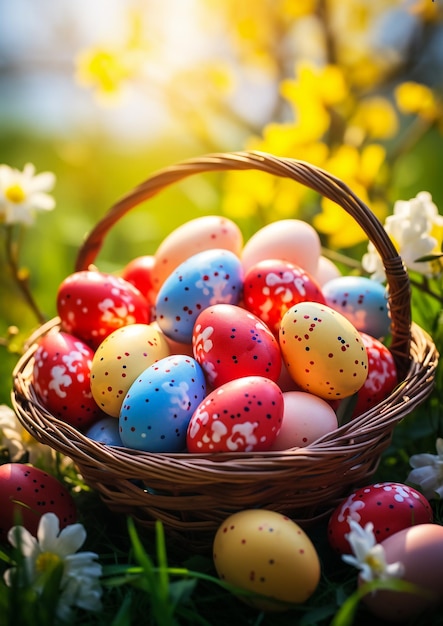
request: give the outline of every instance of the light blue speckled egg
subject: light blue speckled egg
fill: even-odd
[[[182,452],[186,445],[186,435],[189,422],[195,410],[206,395],[206,384],[203,370],[196,360],[189,356],[180,354],[166,357],[146,368],[131,386],[123,401],[119,419],[120,438],[126,447],[152,452]]]
[[[104,417],[92,425],[85,433],[87,437],[97,442],[112,446],[123,446],[119,432],[119,422],[117,418],[113,417]]]
[[[200,312],[209,306],[222,303],[231,304],[237,304],[240,300],[242,294],[243,278],[243,270],[239,258],[229,250],[221,249],[210,249],[193,255],[181,264],[166,280],[161,287],[156,300],[156,321],[166,336],[178,342],[187,343],[191,342],[194,323]]]
[[[358,331],[366,333],[378,339],[386,338],[390,333],[391,323],[386,286],[370,278],[359,276],[340,276],[325,283],[322,287],[322,291],[328,305],[346,317]]]

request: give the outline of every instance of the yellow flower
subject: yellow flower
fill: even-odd
[[[332,156],[327,162],[326,169],[348,185],[351,190],[380,217],[386,209],[383,203],[371,204],[367,189],[375,182],[385,159],[385,151],[383,147],[377,144],[370,144],[359,151],[354,146],[343,145],[336,149]],[[316,229],[328,237],[328,244],[333,248],[341,249],[353,246],[367,239],[366,235],[351,216],[342,208],[328,198],[323,198],[321,204],[322,212],[313,217],[313,224]]]
[[[428,87],[416,82],[411,81],[400,84],[395,90],[395,97],[400,111],[407,114],[416,114],[423,118],[431,121],[436,118],[439,112],[439,107],[432,90]]]
[[[344,74],[341,68],[335,65],[328,64],[322,67],[317,67],[308,62],[301,62],[296,65],[296,79],[290,79],[282,81],[281,88],[282,95],[297,107],[309,101],[316,100],[325,106],[332,106],[340,103],[344,101],[348,95],[348,88]]]
[[[285,15],[292,19],[300,18],[301,17],[312,14],[315,10],[317,6],[317,0],[282,0],[281,12]]]
[[[121,97],[124,85],[130,79],[134,77],[139,67],[138,56],[134,50],[129,50],[122,48],[101,47],[100,46],[84,50],[77,55],[76,64],[76,79],[80,85],[94,88],[97,96],[103,102],[109,102],[116,101]]]
[[[361,128],[366,136],[373,139],[386,139],[392,137],[398,131],[398,119],[394,108],[390,102],[384,97],[377,96],[368,98],[361,101],[358,105],[357,110],[350,124],[355,125]]]

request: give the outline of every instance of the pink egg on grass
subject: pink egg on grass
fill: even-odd
[[[326,401],[308,392],[296,391],[283,392],[284,408],[282,426],[271,448],[273,450],[282,450],[297,447],[305,447],[320,437],[335,430],[338,426],[336,413]]]

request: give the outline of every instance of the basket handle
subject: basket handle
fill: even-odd
[[[354,218],[374,245],[381,257],[384,265],[389,293],[392,338],[390,348],[395,360],[400,380],[404,377],[409,367],[411,326],[410,285],[409,278],[402,260],[379,220],[371,211],[351,190],[346,184],[326,171],[304,161],[273,156],[267,153],[255,151],[216,153],[186,160],[174,165],[160,169],[114,204],[87,236],[79,250],[75,266],[75,271],[86,270],[93,263],[101,248],[105,237],[114,224],[132,208],[154,196],[164,188],[194,174],[216,171],[239,170],[259,170],[276,176],[289,178],[306,186],[338,204]]]

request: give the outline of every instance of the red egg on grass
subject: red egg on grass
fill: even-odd
[[[386,538],[402,529],[416,525],[428,523],[433,521],[433,511],[428,501],[420,492],[405,484],[393,482],[381,482],[359,488],[350,494],[333,512],[328,522],[328,539],[331,546],[335,551],[341,554],[348,554],[352,551],[346,536],[350,531],[349,520],[354,520],[363,527],[370,522],[374,524],[374,532],[377,542],[381,542]]]
[[[43,514],[50,512],[56,514],[59,519],[61,529],[77,521],[77,512],[74,500],[66,487],[53,476],[33,466],[19,463],[8,463],[0,466],[0,541],[6,541],[8,532],[13,525],[23,525],[34,537],[36,535],[40,519]]]

